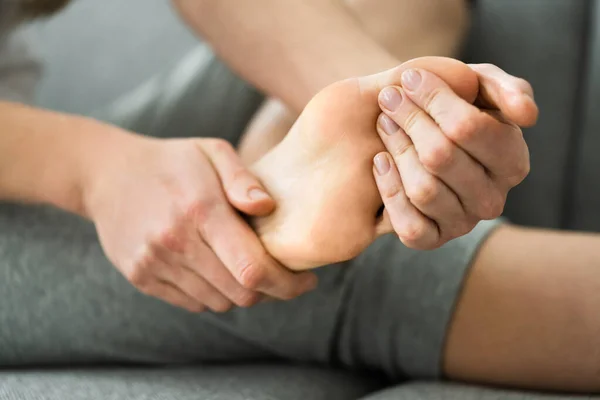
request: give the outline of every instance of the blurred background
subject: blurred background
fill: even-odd
[[[168,0],[76,0],[65,11],[48,20],[38,22],[28,28],[30,34],[38,37],[36,50],[44,60],[44,78],[39,90],[39,105],[73,113],[86,113],[102,107],[122,94],[142,83],[150,77],[170,67],[199,42],[178,18]]]

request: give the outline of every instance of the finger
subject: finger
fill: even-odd
[[[412,75],[419,82],[413,87],[408,89],[406,84],[403,93],[421,109],[427,112],[441,129],[442,134],[456,144],[494,175],[516,184],[523,180],[529,171],[529,153],[522,132],[518,126],[508,121],[500,111],[482,111],[462,99],[441,79],[435,75],[423,70],[415,70]],[[497,210],[501,207],[496,198],[487,199],[498,204],[494,206],[478,196],[472,197],[472,193],[489,193],[493,195],[493,182],[486,178],[486,171],[470,162],[471,168],[455,172],[441,178],[453,188],[460,196],[476,200],[484,208]],[[452,184],[451,178],[464,180],[458,187]],[[460,187],[464,189],[471,188],[471,193],[463,193],[456,190]],[[496,218],[490,214],[483,219]],[[468,206],[477,208],[475,203]],[[415,143],[419,152],[419,143]]]
[[[182,308],[193,313],[198,313],[205,310],[205,306],[176,287],[169,283],[156,280],[149,285],[142,293],[158,298],[176,307]]]
[[[232,302],[222,294],[195,271],[189,268],[185,265],[186,261],[182,256],[172,253],[163,247],[156,247],[154,251],[156,255],[158,265],[155,271],[155,275],[162,281],[170,284],[186,294],[200,303],[205,305],[215,312],[227,312],[232,306]]]
[[[231,274],[200,236],[193,219],[181,217],[180,223],[174,224],[175,227],[151,242],[159,259],[169,265],[176,265],[189,270],[204,280],[232,303],[241,307],[249,307],[259,302],[261,295],[256,292],[243,288]],[[228,307],[218,297],[216,303],[210,308],[214,311],[219,311]]]
[[[400,174],[404,191],[410,203],[415,206],[417,210],[436,224],[438,236],[436,240],[439,244],[465,233],[470,227],[466,226],[469,220],[456,194],[441,181],[426,170],[420,161],[414,147],[409,144],[410,139],[400,127],[394,124],[397,129],[393,135],[389,135],[384,129],[391,131],[393,121],[389,120],[386,124],[386,117],[380,117],[377,130],[387,148],[393,150],[392,159]]]
[[[430,127],[420,132],[414,140],[419,155],[427,169],[443,180],[451,189],[457,193],[466,210],[482,219],[496,218],[503,209],[504,197],[488,174],[501,177],[507,184],[502,185],[507,189],[521,181],[527,175],[529,168],[529,154],[520,128],[501,119],[501,112],[495,112],[499,118],[493,117],[491,113],[480,110],[459,97],[445,82],[435,75],[423,70],[414,70],[411,75],[412,79],[403,79],[405,89],[401,92],[413,102],[405,101],[405,115],[410,107],[417,116],[423,114],[418,110],[424,110],[437,125],[439,130],[423,116],[423,125]],[[438,159],[427,160],[423,153],[434,146],[425,143],[424,132],[429,132],[429,137],[439,145],[437,153],[431,156]],[[450,146],[453,142],[468,154],[457,153],[457,158],[453,163]],[[444,165],[443,158],[444,154],[451,159]],[[450,141],[442,140],[443,135]]]
[[[439,233],[438,246],[449,240],[467,233],[472,227],[471,217],[467,214],[458,197],[446,184],[430,173],[422,166],[414,147],[410,147],[402,158],[397,161],[398,167],[407,196],[412,204],[424,215],[436,223]]]
[[[247,214],[257,216],[269,214],[275,206],[274,201],[263,186],[255,176],[248,171],[231,145],[224,140],[216,139],[206,139],[199,142],[205,154],[211,162],[219,177],[228,200],[237,209]]]
[[[198,226],[201,235],[218,257],[241,285],[247,289],[255,290],[279,299],[291,299],[314,288],[316,284],[316,276],[312,273],[295,273],[282,266],[269,256],[256,235],[249,226],[242,221],[241,217],[224,203],[215,207]]]
[[[421,250],[434,248],[440,239],[437,225],[421,213],[410,201],[406,196],[400,176],[389,154],[383,151],[374,157],[374,174],[378,188],[385,206],[385,209],[379,233],[385,233],[385,225],[389,222],[401,241],[408,247]]]
[[[477,75],[479,80],[480,86],[479,100],[486,108],[496,109],[500,111],[516,124],[523,127],[529,127],[535,125],[539,114],[538,108],[534,98],[534,94],[532,86],[525,80],[508,74],[497,66],[490,64],[470,64],[470,66]]]
[[[221,293],[230,300],[234,304],[240,307],[250,307],[256,304],[261,300],[262,296],[255,291],[245,288],[238,282],[227,268],[207,245],[203,243],[201,245],[193,246],[187,254],[186,261],[187,265],[199,275],[203,276],[205,280],[209,282]],[[199,237],[197,230],[194,234]]]
[[[495,151],[490,152],[485,165],[491,178],[496,182],[504,185],[507,190],[519,184],[526,178],[530,171],[530,156],[529,149],[522,132],[519,127],[506,121],[503,114],[498,111],[490,110],[482,111],[488,120],[499,122],[495,123],[490,122],[487,137],[489,141],[488,146],[496,145]],[[484,142],[480,147],[486,146]],[[493,140],[496,138],[501,138],[498,140]]]
[[[439,126],[424,110],[414,103],[405,90],[390,86],[380,93],[380,102],[384,113],[400,128],[392,134],[384,133],[391,130],[390,124],[380,123],[378,131],[386,147],[394,157],[402,153],[403,139],[398,139],[397,132],[406,132],[414,144],[420,162],[426,171],[438,178],[457,195],[463,210],[482,219],[490,219],[492,214],[498,210],[497,204],[488,204],[488,200],[497,200],[486,193],[494,188],[494,184],[481,164],[476,161],[447,137]],[[433,82],[422,81],[419,85],[427,88],[428,96],[413,94],[425,107],[430,109],[439,120],[449,124],[448,120],[455,118],[454,114],[468,114],[464,107],[472,107],[478,113],[480,112],[454,94],[443,82]],[[449,108],[445,112],[444,104]],[[432,75],[436,79],[440,79]]]

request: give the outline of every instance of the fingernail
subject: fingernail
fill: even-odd
[[[378,120],[378,122],[381,128],[386,134],[391,135],[396,133],[399,131],[399,127],[391,118],[384,114],[381,114]]]
[[[258,188],[251,188],[248,193],[248,197],[252,200],[256,201],[265,200],[270,198],[268,194],[263,190]]]
[[[401,79],[403,87],[409,90],[413,91],[418,88],[420,84],[422,79],[421,75],[417,70],[409,69],[403,73]]]
[[[384,155],[386,154],[379,154],[375,157],[374,161],[375,165],[377,171],[380,176],[385,174],[389,171],[390,167],[390,164],[388,158]]]
[[[383,107],[390,111],[395,111],[400,105],[402,101],[402,97],[398,89],[391,87],[385,87],[380,93],[380,101]]]

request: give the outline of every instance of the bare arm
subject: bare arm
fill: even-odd
[[[600,235],[528,229],[515,227],[504,227],[495,232],[483,247],[476,260],[460,301],[450,330],[445,356],[444,370],[450,378],[492,384],[541,389],[600,392]]]
[[[47,203],[78,214],[85,214],[83,195],[84,181],[95,156],[112,141],[111,134],[118,135],[119,130],[106,127],[97,122],[79,117],[65,115],[12,103],[0,102],[0,126],[2,130],[0,137],[0,201],[5,200],[32,203]]]
[[[378,72],[396,65],[403,49],[407,54],[418,56],[429,50],[431,40],[449,42],[463,31],[455,26],[456,18],[465,23],[466,7],[464,0],[354,0],[351,9],[341,0],[259,0],[251,2],[235,2],[231,0],[173,0],[184,19],[211,44],[217,53],[237,72],[270,95],[283,101],[297,114],[316,92],[331,83],[348,77]],[[383,10],[395,19],[377,24],[377,16]],[[396,37],[390,38],[390,30],[395,31]]]

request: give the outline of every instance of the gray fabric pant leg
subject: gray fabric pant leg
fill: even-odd
[[[259,106],[262,100],[262,95],[234,75],[214,57],[208,46],[200,45],[177,64],[173,70],[156,77],[132,92],[122,97],[105,109],[94,113],[94,117],[135,132],[156,137],[219,137],[236,144],[248,122]]]
[[[483,223],[470,234],[434,252],[416,252],[405,248],[392,235],[379,240],[362,255],[351,262],[323,268],[319,271],[320,285],[316,291],[289,302],[277,302],[217,315],[211,313],[191,314],[140,294],[104,258],[92,224],[50,208],[1,204],[0,214],[0,366],[41,364],[106,363],[146,363],[159,364],[276,359],[305,361],[359,370],[368,369],[382,372],[393,379],[437,377],[446,328],[466,270],[479,244],[496,223]],[[201,47],[183,62],[174,73],[158,78],[105,113],[105,117],[135,131],[158,136],[218,136],[236,142],[244,125],[260,101],[260,96],[217,62],[206,48]]]

